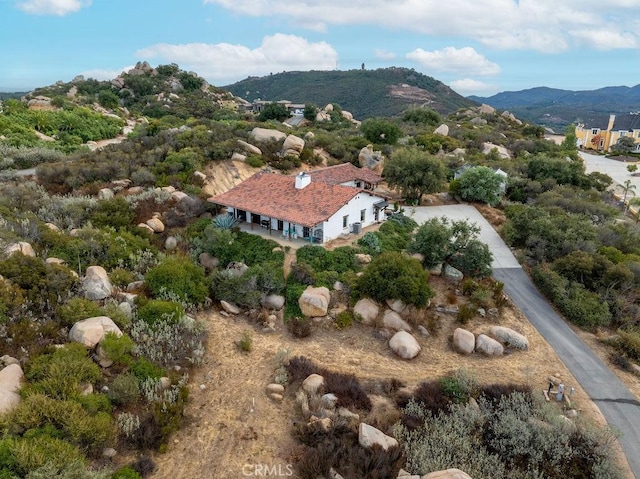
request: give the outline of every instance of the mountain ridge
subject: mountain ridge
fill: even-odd
[[[517,91],[504,91],[489,97],[469,96],[468,98],[481,103],[486,103],[498,109],[508,110],[520,118],[546,126],[562,128],[571,123],[599,114],[624,114],[640,110],[640,84],[631,87],[625,86],[608,86],[593,90],[569,90],[546,87],[538,87]]]

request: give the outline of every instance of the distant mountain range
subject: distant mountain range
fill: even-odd
[[[312,103],[322,107],[329,103],[336,103],[359,119],[377,116],[395,116],[412,106],[427,106],[441,113],[448,114],[462,108],[476,106],[475,102],[460,95],[440,81],[411,69],[391,67],[382,69],[370,70],[285,72],[262,77],[251,77],[233,84],[221,87],[239,97],[249,101],[258,99],[271,101],[288,100],[294,103]]]
[[[477,102],[488,104],[499,110],[507,110],[513,113],[516,117],[561,131],[569,124],[602,114],[619,114],[640,111],[640,84],[633,87],[620,86],[584,91],[575,91],[540,87],[514,92],[502,92],[490,97],[469,96],[468,98]]]

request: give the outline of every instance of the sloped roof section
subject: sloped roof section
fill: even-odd
[[[614,131],[619,131],[624,130],[628,131],[640,129],[640,114],[627,114],[625,115],[616,115],[613,128]]]
[[[358,194],[369,194],[368,192],[355,188],[313,180],[303,189],[295,189],[295,176],[288,176],[270,173],[258,173],[234,188],[222,194],[209,198],[210,202],[278,219],[308,227],[312,227],[328,219]]]
[[[362,181],[373,184],[381,183],[383,178],[367,168],[359,168],[348,162],[342,164],[307,172],[312,177],[312,181],[320,181],[331,184],[339,184],[352,181]]]

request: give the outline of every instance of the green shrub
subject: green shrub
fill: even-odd
[[[111,383],[107,395],[110,401],[117,405],[124,406],[135,402],[140,396],[140,390],[138,378],[132,374],[126,373],[117,376]]]
[[[456,316],[456,320],[461,324],[466,324],[474,317],[476,313],[476,308],[472,305],[464,304],[460,306],[458,312]]]
[[[287,328],[292,335],[296,338],[302,338],[309,337],[312,332],[311,325],[311,321],[303,317],[297,316],[292,316],[287,322]]]
[[[249,331],[245,331],[242,336],[238,343],[240,348],[243,352],[250,352],[252,349],[253,343],[253,339],[251,334]]]
[[[252,167],[256,168],[260,168],[264,166],[266,164],[265,163],[261,156],[257,155],[251,155],[246,158],[245,163]]]
[[[67,442],[62,440],[46,436],[39,436],[31,438],[20,438],[11,440],[10,450],[15,459],[15,472],[22,477],[24,477],[31,472],[51,464],[58,471],[63,471],[69,465],[75,463],[85,464],[85,460],[84,456],[78,448]]]
[[[136,215],[136,213],[124,197],[119,196],[109,199],[99,200],[95,208],[90,217],[92,224],[97,228],[109,227],[117,229],[130,227]]]
[[[15,316],[18,312],[21,305],[23,304],[24,300],[22,289],[16,285],[0,279],[0,324]]]
[[[125,333],[120,336],[112,332],[107,332],[104,338],[100,343],[100,347],[105,357],[118,365],[127,366],[131,363],[133,359],[131,353],[135,345],[133,341]]]
[[[136,278],[133,273],[126,269],[122,268],[114,268],[109,274],[109,278],[114,286],[122,289],[126,288],[129,283],[134,282]]]
[[[158,379],[162,377],[167,376],[167,371],[157,366],[150,361],[144,357],[140,357],[130,366],[129,371],[134,375],[141,381],[148,379]]]
[[[174,295],[182,301],[193,304],[201,304],[205,301],[208,291],[207,283],[203,269],[196,265],[188,257],[175,256],[171,256],[166,258],[159,264],[147,272],[145,279],[145,283],[151,292],[156,297],[167,293]]]
[[[349,327],[353,324],[354,318],[352,311],[346,310],[337,315],[336,320],[336,327],[339,329],[343,329]]]
[[[75,343],[69,343],[60,348],[56,348],[49,352],[34,356],[25,364],[25,376],[30,382],[22,388],[25,395],[40,393],[53,398],[62,399],[75,398],[79,396],[81,383],[94,383],[100,376],[100,371],[98,367],[88,356],[87,350],[83,345]]]
[[[103,310],[103,314],[113,320],[116,325],[122,330],[128,328],[131,323],[131,319],[128,314],[123,311],[118,305],[115,301],[108,301],[101,310]]]
[[[77,400],[82,406],[85,410],[91,414],[95,414],[99,412],[104,412],[111,413],[112,409],[111,403],[106,395],[101,393],[93,393],[79,396]]]
[[[340,273],[351,270],[358,270],[359,268],[355,255],[357,251],[355,248],[347,246],[340,247],[333,250],[327,250],[320,246],[306,245],[296,251],[296,262],[309,264],[314,271],[333,271]]]
[[[125,466],[117,470],[112,474],[111,479],[143,479],[143,477],[129,466]]]
[[[640,360],[640,330],[633,329],[628,331],[622,330],[618,330],[618,334],[620,338],[618,342],[619,344],[619,348],[627,355],[631,358],[635,360]]]
[[[137,313],[137,318],[152,326],[161,323],[167,323],[176,324],[184,315],[184,308],[178,303],[172,301],[154,300],[149,300],[139,306]]]
[[[78,297],[69,299],[65,304],[58,307],[57,311],[57,315],[60,321],[63,326],[71,326],[77,322],[92,317],[102,316],[104,312],[102,308],[93,301],[83,298],[76,298]]]
[[[400,299],[406,303],[420,307],[424,306],[434,294],[428,285],[428,272],[423,269],[419,261],[397,252],[386,252],[374,258],[358,279],[354,293],[358,297],[369,297],[383,303],[386,299]]]

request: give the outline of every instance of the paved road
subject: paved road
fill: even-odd
[[[466,205],[452,205],[435,207],[418,207],[406,211],[420,224],[432,217],[446,216],[454,220],[465,219],[475,223],[481,228],[480,239],[487,243],[494,255],[493,267],[494,277],[505,284],[505,291],[543,337],[552,347],[586,392],[599,408],[609,424],[622,432],[621,442],[631,468],[636,478],[640,478],[640,403],[628,389],[572,330],[541,295],[518,263],[508,247],[490,225],[474,207]]]

